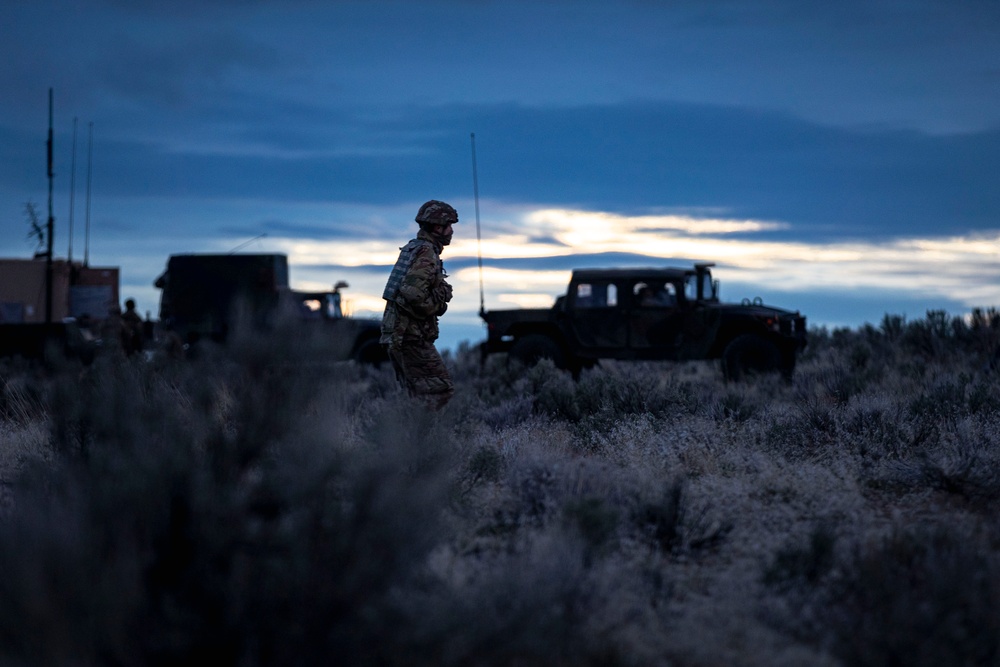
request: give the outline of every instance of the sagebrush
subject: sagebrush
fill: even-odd
[[[915,322],[895,315],[857,330],[816,330],[791,382],[770,375],[728,385],[712,364],[608,363],[583,373],[577,382],[545,361],[530,370],[494,357],[483,368],[471,347],[446,356],[459,392],[444,412],[430,413],[401,394],[388,368],[320,363],[289,340],[248,336],[184,363],[101,357],[92,365],[42,369],[6,362],[0,411],[0,658],[9,665],[164,665],[199,659],[231,665],[915,665],[1000,664],[1000,534],[994,506],[1000,495],[1000,317],[992,309],[961,318],[934,312]]]

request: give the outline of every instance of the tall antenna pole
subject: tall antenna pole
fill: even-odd
[[[50,324],[52,320],[53,280],[53,239],[54,227],[53,204],[53,182],[54,178],[53,167],[53,89],[49,88],[49,121],[47,145],[48,206],[47,237],[46,282],[46,295],[45,322]]]
[[[89,268],[89,250],[90,228],[90,213],[91,191],[92,155],[93,122],[91,121],[89,125],[88,154],[88,167],[87,180],[86,203],[85,230],[85,243],[84,266]]]
[[[71,167],[70,202],[68,229],[69,227],[68,259],[69,263],[72,267],[73,247],[74,209],[75,183],[75,171],[78,117],[74,117],[73,122],[73,131]]]
[[[478,180],[475,139],[475,133],[470,133],[471,144],[473,175],[475,209],[477,242],[477,253],[480,288],[480,310],[479,312],[481,316],[485,314],[483,276],[483,269],[481,247],[480,216],[479,205]]]

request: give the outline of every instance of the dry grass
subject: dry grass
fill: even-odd
[[[993,310],[966,321],[936,313],[914,323],[888,316],[879,327],[816,332],[791,385],[770,377],[728,385],[711,364],[604,364],[574,381],[546,363],[526,371],[495,357],[482,369],[473,350],[449,358],[460,392],[443,413],[430,414],[400,395],[388,369],[317,364],[296,351],[251,338],[186,365],[135,365],[103,358],[92,367],[39,375],[8,366],[0,427],[0,479],[4,486],[0,531],[0,643],[3,664],[149,665],[201,658],[234,665],[393,664],[420,665],[775,665],[996,664],[1000,659],[1000,568],[995,504],[1000,492],[1000,371],[990,368],[1000,322]]]

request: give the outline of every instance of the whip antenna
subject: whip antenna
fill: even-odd
[[[480,289],[480,316],[485,315],[483,276],[483,269],[481,247],[480,216],[479,207],[478,179],[475,140],[475,133],[470,133],[471,144],[472,162],[474,193],[477,242],[477,254]]]
[[[87,176],[86,199],[85,234],[84,259],[84,266],[89,267],[90,222],[91,194],[92,166],[93,140],[93,122],[90,122],[88,128],[88,167]]]
[[[46,233],[47,241],[46,266],[46,299],[45,322],[52,323],[53,298],[53,244],[54,226],[53,203],[53,181],[54,177],[53,168],[53,89],[49,88],[49,122],[47,144],[48,207],[47,229]]]
[[[78,119],[74,116],[73,123],[73,138],[71,168],[70,195],[69,218],[68,224],[69,228],[68,261],[72,266],[73,253],[74,213],[75,180],[76,162],[77,124]]]
[[[232,255],[253,242],[258,240],[267,236],[267,233],[265,232],[250,239],[245,242],[238,245],[231,250],[228,254]]]

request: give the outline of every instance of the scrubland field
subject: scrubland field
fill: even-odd
[[[249,337],[190,361],[137,363],[106,355],[86,369],[70,365],[44,371],[6,362],[0,403],[0,665],[178,665],[202,659],[213,665],[761,665],[1000,665],[1000,372],[994,354],[1000,339],[1000,315],[992,310],[961,318],[934,311],[916,322],[893,316],[857,330],[814,331],[791,384],[769,375],[727,385],[714,364],[608,363],[584,372],[578,383],[547,363],[525,370],[494,357],[481,369],[477,351],[464,349],[449,357],[459,393],[443,413],[429,413],[400,394],[389,369],[318,363],[293,342],[287,346]]]

